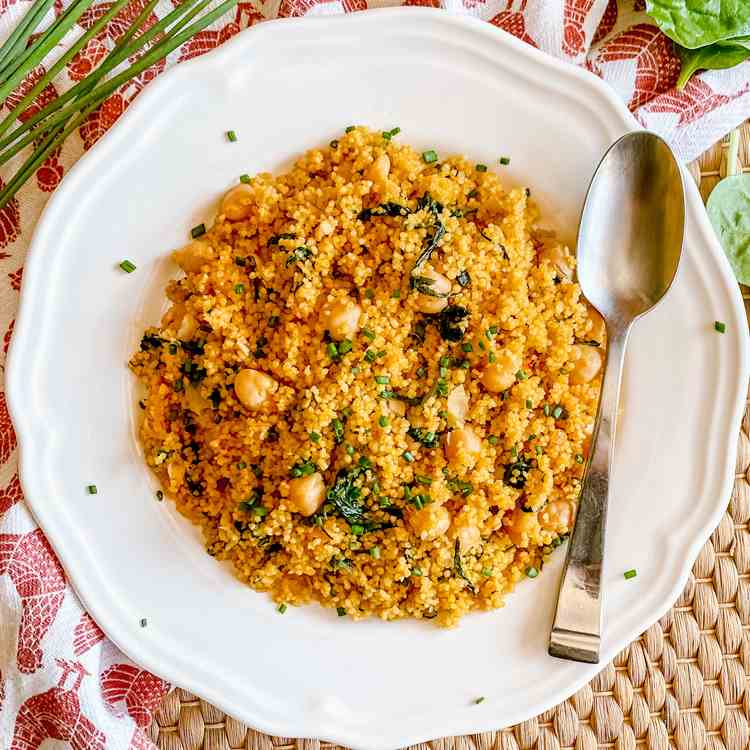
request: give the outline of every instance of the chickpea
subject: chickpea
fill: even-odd
[[[447,297],[429,295],[431,294],[418,293],[416,296],[416,307],[421,312],[429,314],[435,314],[441,312],[448,304]],[[420,277],[433,280],[433,283],[429,287],[430,291],[440,295],[446,295],[450,293],[452,286],[450,281],[446,277],[430,268],[427,268],[419,273]]]
[[[587,304],[587,318],[590,323],[588,333],[588,338],[598,342],[603,345],[606,343],[606,326],[602,317],[591,305]]]
[[[453,524],[456,537],[460,543],[461,550],[465,551],[477,546],[481,543],[481,536],[479,528],[473,524],[467,522],[465,518],[458,518]]]
[[[274,379],[262,372],[248,368],[238,371],[235,378],[234,385],[235,392],[238,398],[243,405],[250,409],[258,409],[265,403],[270,395],[277,389],[278,385]]]
[[[497,353],[495,362],[487,365],[484,370],[482,376],[481,381],[486,390],[493,393],[500,393],[513,385],[516,381],[516,373],[521,369],[522,361],[521,357],[509,350],[503,350]]]
[[[385,188],[389,175],[391,164],[390,160],[387,154],[383,153],[377,157],[367,171],[368,178],[374,182],[381,191]]]
[[[318,472],[309,475],[290,480],[289,485],[289,500],[302,515],[307,516],[311,516],[322,506],[325,499],[325,484],[322,475]]]
[[[446,457],[450,463],[464,463],[472,467],[477,459],[481,450],[481,442],[476,434],[470,426],[452,430],[447,435],[444,448]]]
[[[202,268],[210,259],[212,254],[211,247],[205,242],[198,240],[194,240],[182,247],[176,250],[172,253],[172,259],[186,272],[200,272]]]
[[[334,302],[328,310],[326,326],[332,338],[336,340],[341,340],[353,337],[358,329],[360,317],[362,312],[360,306],[352,300],[348,298],[342,298]]]
[[[178,339],[187,340],[192,338],[199,327],[193,315],[187,312],[185,305],[182,303],[175,303],[162,317],[161,322],[163,326],[176,330]]]
[[[573,505],[570,501],[564,500],[557,500],[549,503],[543,510],[539,512],[539,518],[542,526],[546,529],[563,533],[571,528],[573,520]]]
[[[450,527],[451,521],[450,513],[445,507],[435,504],[431,504],[411,514],[408,518],[409,525],[418,536],[423,539],[434,539],[446,533]]]
[[[571,280],[574,274],[574,260],[567,247],[556,241],[552,240],[544,240],[542,249],[539,254],[540,260],[546,260],[563,276]]]
[[[584,345],[575,345],[574,352],[575,362],[570,377],[571,384],[582,384],[587,383],[594,379],[602,368],[602,358],[599,349],[596,347]]]
[[[516,546],[525,548],[529,546],[529,542],[534,536],[535,531],[539,529],[539,521],[537,513],[529,512],[524,512],[521,508],[516,508],[512,514],[510,522],[506,528],[509,536],[511,540]]]
[[[464,427],[464,421],[468,412],[469,404],[469,398],[463,385],[459,385],[453,389],[448,396],[447,400],[446,409],[448,416],[448,423],[451,428]]]
[[[224,215],[228,221],[239,221],[248,218],[252,212],[252,205],[255,193],[251,185],[243,183],[236,186],[227,192],[222,199],[220,207],[220,213]]]

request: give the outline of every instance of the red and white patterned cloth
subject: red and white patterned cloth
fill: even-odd
[[[199,35],[174,54],[115,92],[64,146],[43,164],[13,203],[0,212],[0,331],[5,331],[0,369],[12,334],[25,253],[36,221],[47,199],[75,160],[101,137],[148,82],[170,66],[210,50],[248,26],[269,18],[349,12],[385,5],[443,6],[447,11],[475,15],[549,53],[590,70],[610,84],[643,125],[664,135],[684,162],[691,160],[750,115],[750,62],[729,71],[707,72],[692,80],[682,93],[673,89],[680,67],[671,44],[645,16],[643,0],[445,0],[280,0],[240,3],[232,14]],[[17,473],[16,442],[3,394],[0,390],[0,749],[34,750],[51,737],[76,750],[143,750],[154,747],[144,733],[154,710],[171,686],[132,663],[111,644],[78,602],[55,555],[24,504]],[[147,0],[132,0],[127,20],[115,19],[78,56],[22,117],[28,117],[96,66],[143,7]],[[0,39],[8,33],[30,2],[0,0]],[[88,28],[111,7],[111,2],[99,2],[80,18],[80,27]],[[43,72],[41,66],[14,97],[15,103]],[[151,19],[163,16],[173,6],[162,0]],[[69,1],[55,0],[55,9],[58,14]]]

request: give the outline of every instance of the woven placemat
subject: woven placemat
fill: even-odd
[[[672,610],[623,651],[594,680],[568,700],[541,715],[509,729],[462,737],[446,738],[416,746],[412,750],[593,750],[599,748],[665,750],[745,750],[750,744],[750,529],[750,403],[740,430],[735,483],[726,514],[695,562],[689,581]],[[177,689],[165,697],[150,727],[151,737],[161,750],[271,750],[275,749],[328,750],[336,747],[317,740],[273,737],[256,732],[185,690]],[[705,199],[725,171],[726,144],[718,144],[689,167]],[[750,171],[750,120],[741,130],[740,162]],[[750,316],[750,289],[742,287],[746,308]]]

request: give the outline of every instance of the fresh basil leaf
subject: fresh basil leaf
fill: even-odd
[[[750,284],[750,173],[723,178],[713,190],[707,202],[708,216],[721,243],[738,281],[744,284]]]
[[[698,49],[689,49],[677,45],[677,51],[682,63],[680,74],[677,83],[678,90],[684,88],[693,74],[699,70],[714,70],[731,68],[743,62],[750,57],[750,37],[737,37],[739,41],[731,40],[724,42],[720,42]]]
[[[718,41],[727,40],[750,33],[750,3],[746,0],[646,0],[646,10],[662,31],[681,46],[692,49],[706,46]]]

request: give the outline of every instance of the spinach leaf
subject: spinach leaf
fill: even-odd
[[[448,341],[457,342],[462,340],[466,331],[465,320],[470,317],[470,312],[467,308],[457,305],[449,305],[438,315],[440,334],[443,340]]]
[[[712,192],[707,203],[708,216],[727,256],[738,281],[744,284],[750,284],[750,174],[729,176],[719,182]]]
[[[463,568],[461,557],[460,540],[456,539],[454,551],[454,563],[453,568],[455,573],[467,583],[467,587],[472,594],[476,594],[476,588],[465,572]]]
[[[699,49],[690,49],[678,46],[677,51],[682,63],[679,77],[676,85],[678,89],[684,88],[693,74],[699,70],[714,70],[730,68],[743,62],[750,57],[750,37],[739,37],[723,42],[718,42]]]
[[[343,469],[339,471],[332,487],[328,490],[326,498],[328,503],[332,504],[342,517],[351,525],[364,523],[364,506],[360,500],[361,489],[355,485],[355,481],[367,469],[360,467],[350,469]]]
[[[666,35],[683,47],[694,49],[750,33],[750,4],[745,0],[713,0],[709,3],[704,0],[646,0],[646,11]]]

